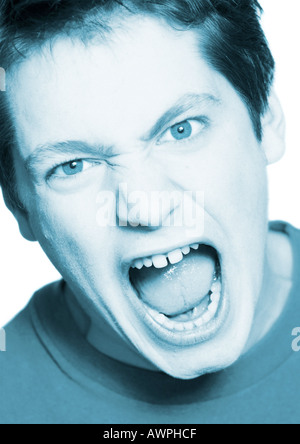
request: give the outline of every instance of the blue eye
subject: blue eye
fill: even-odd
[[[73,160],[62,164],[54,168],[48,173],[47,178],[50,179],[56,178],[57,179],[70,178],[81,175],[81,174],[95,166],[101,166],[102,162],[90,160],[86,159],[87,160],[81,159],[83,160]]]
[[[159,145],[167,143],[177,143],[181,141],[183,142],[188,141],[193,139],[197,136],[202,134],[205,129],[207,128],[208,124],[207,118],[203,117],[190,119],[179,123],[172,126],[162,134],[157,143]]]
[[[177,140],[182,140],[191,137],[193,130],[193,128],[190,122],[188,121],[186,121],[175,125],[170,129],[171,131],[172,136]]]
[[[84,168],[83,161],[81,160],[77,160],[79,161],[74,161],[66,163],[67,164],[62,165],[62,169],[64,173],[68,176],[70,176],[78,174],[82,172]]]

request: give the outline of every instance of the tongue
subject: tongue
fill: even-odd
[[[171,316],[175,316],[186,312],[200,304],[203,299],[207,296],[212,286],[215,273],[217,257],[215,251],[210,247],[202,245],[197,251],[193,251],[188,255],[179,263],[175,265],[170,265],[163,269],[157,269],[153,267],[148,269],[144,267],[141,271],[133,270],[131,274],[132,282],[137,290],[141,299],[149,306],[166,315]]]

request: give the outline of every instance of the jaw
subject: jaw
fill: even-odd
[[[207,232],[211,228],[215,235],[203,238],[198,237],[198,246],[203,245],[215,250],[220,268],[216,281],[211,284],[221,285],[219,305],[214,318],[201,325],[195,325],[195,329],[190,327],[190,322],[200,322],[201,316],[177,310],[175,312],[155,311],[159,313],[149,312],[149,308],[155,310],[155,305],[151,306],[143,301],[133,285],[130,276],[132,267],[136,260],[166,254],[172,250],[196,244],[197,239],[193,238],[191,244],[185,240],[180,243],[170,245],[169,240],[167,246],[157,247],[167,236],[161,236],[156,244],[147,240],[138,243],[140,249],[153,244],[153,251],[135,253],[133,257],[127,258],[124,253],[116,254],[114,248],[106,263],[102,261],[99,269],[99,260],[89,261],[90,252],[82,247],[80,251],[86,251],[87,268],[82,269],[82,262],[72,270],[66,270],[69,283],[76,282],[76,288],[71,285],[78,300],[85,301],[83,306],[96,324],[102,324],[102,318],[106,320],[107,328],[122,340],[125,349],[133,349],[136,354],[142,356],[156,368],[173,377],[181,379],[192,379],[207,373],[218,371],[230,365],[237,360],[242,353],[250,332],[254,309],[254,293],[257,293],[258,284],[253,285],[254,272],[249,273],[252,264],[247,258],[245,241],[242,248],[240,238],[231,243],[213,224],[207,224]],[[164,325],[156,318],[161,314],[166,317],[172,326]],[[111,339],[111,350],[103,353],[113,353],[114,345],[114,338]],[[98,247],[95,245],[93,257],[97,258]],[[123,252],[130,249],[121,243]],[[210,302],[203,301],[205,311]],[[78,279],[78,269],[83,271]],[[99,343],[104,336],[99,335]],[[118,356],[110,354],[114,358],[118,360]],[[85,254],[80,254],[81,261]],[[173,318],[181,315],[180,319]],[[58,257],[67,257],[63,254]],[[87,275],[84,270],[89,270]]]
[[[188,313],[177,314],[179,319],[170,318],[171,326],[163,325],[161,319],[157,320],[157,313],[151,313],[151,307],[143,302],[133,285],[130,278],[131,270],[134,260],[126,261],[126,265],[111,267],[101,283],[101,288],[107,290],[100,292],[99,283],[87,290],[87,283],[82,283],[82,291],[72,290],[78,299],[85,300],[95,325],[100,326],[94,336],[99,338],[97,344],[101,352],[101,343],[107,341],[110,345],[103,352],[112,357],[142,368],[147,368],[147,362],[150,370],[162,371],[172,377],[180,379],[194,379],[204,374],[219,371],[233,364],[242,354],[250,332],[254,311],[253,295],[255,291],[252,276],[249,272],[246,262],[242,263],[238,254],[232,255],[228,249],[219,248],[211,242],[211,247],[217,251],[220,269],[212,285],[217,287],[221,285],[219,307],[214,318],[203,325],[190,329],[189,323],[195,321],[188,319],[194,314]],[[114,354],[115,346],[115,337],[119,337],[120,347],[128,351],[128,361]],[[130,357],[134,353],[145,360],[145,365],[141,364],[141,359],[135,360]],[[81,276],[88,282],[89,276]],[[173,329],[175,321],[178,329]],[[98,321],[103,318],[106,322]],[[104,307],[103,300],[107,301]],[[70,281],[75,281],[71,276]]]

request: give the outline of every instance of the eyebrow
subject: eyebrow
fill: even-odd
[[[35,166],[38,165],[44,161],[49,161],[53,155],[53,159],[57,161],[57,155],[62,154],[74,154],[75,158],[81,155],[85,156],[89,154],[93,155],[101,153],[103,160],[116,156],[113,146],[106,146],[99,144],[92,144],[81,141],[71,140],[52,143],[51,142],[37,146],[33,152],[28,157],[25,161],[25,167],[28,172],[33,174],[35,170]],[[203,103],[208,104],[219,105],[222,101],[215,96],[208,94],[192,94],[191,93],[183,96],[168,110],[161,116],[147,134],[141,138],[141,141],[148,142],[158,136],[164,128],[181,115],[187,112]]]

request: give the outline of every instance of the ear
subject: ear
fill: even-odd
[[[285,152],[285,140],[286,128],[285,117],[279,100],[273,89],[269,97],[269,106],[265,114],[262,119],[262,127],[263,131],[262,146],[264,150],[268,165],[275,163],[280,160],[283,156]]]

